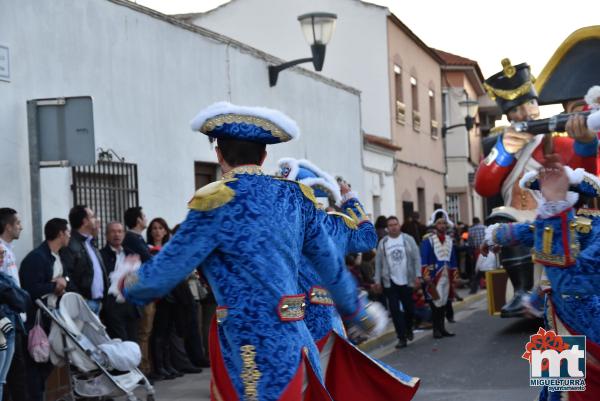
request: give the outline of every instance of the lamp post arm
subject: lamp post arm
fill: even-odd
[[[269,77],[269,82],[271,87],[275,86],[278,78],[278,74],[282,71],[293,66],[304,63],[313,61],[313,56],[308,58],[304,58],[291,61],[279,65],[273,66],[273,65],[268,67]]]

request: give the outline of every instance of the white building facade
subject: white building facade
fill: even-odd
[[[391,125],[390,90],[388,58],[388,35],[387,20],[389,12],[386,8],[353,0],[234,0],[208,12],[179,15],[180,19],[215,31],[239,40],[288,61],[310,56],[310,49],[304,38],[297,20],[299,15],[314,11],[335,13],[338,17],[333,37],[327,48],[322,74],[361,90],[361,105],[362,127],[366,136],[363,140],[365,144],[362,160],[365,170],[364,185],[366,192],[362,195],[367,208],[373,211],[375,216],[382,214],[387,215],[396,214],[396,193],[394,185],[395,155],[399,148],[394,146]],[[291,78],[287,70],[280,74],[277,86],[284,84]]]
[[[309,159],[325,170],[343,176],[360,193],[366,192],[362,158],[362,138],[360,108],[360,94],[357,90],[303,69],[288,70],[275,88],[269,88],[267,66],[277,62],[273,57],[234,40],[123,0],[8,0],[0,2],[0,46],[8,49],[10,68],[8,77],[0,79],[0,170],[5,180],[0,193],[0,207],[11,207],[19,211],[25,229],[20,240],[15,242],[17,254],[21,257],[32,248],[32,219],[26,101],[33,99],[91,95],[93,101],[95,144],[97,151],[109,149],[138,169],[133,184],[126,177],[111,175],[97,169],[48,168],[41,171],[42,203],[42,221],[55,217],[66,217],[74,202],[91,201],[94,194],[76,194],[74,188],[87,182],[88,187],[105,185],[103,219],[122,219],[120,212],[126,205],[111,192],[115,186],[131,186],[127,190],[137,193],[140,204],[149,218],[161,216],[173,226],[185,217],[187,203],[197,186],[219,176],[214,149],[205,136],[190,130],[189,122],[200,109],[216,101],[227,100],[237,104],[271,107],[281,110],[296,120],[302,131],[299,141],[269,147],[265,171],[274,173],[278,159],[285,156]]]

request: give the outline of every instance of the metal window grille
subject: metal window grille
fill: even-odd
[[[118,162],[99,162],[98,164],[89,166],[77,166],[72,168],[73,205],[84,204],[92,209],[100,220],[100,229],[98,235],[98,246],[102,247],[105,241],[105,226],[112,221],[122,221],[126,209],[139,205],[137,164]]]
[[[448,210],[447,210],[449,215],[454,217],[455,221],[459,221],[461,219],[460,212],[460,194],[448,194],[447,198]]]

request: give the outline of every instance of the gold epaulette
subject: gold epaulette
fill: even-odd
[[[236,177],[231,179],[221,180],[210,183],[196,191],[193,198],[188,204],[189,209],[200,211],[208,211],[219,208],[232,200],[235,195],[235,191],[226,185],[229,182],[237,181]]]
[[[592,220],[586,217],[580,216],[576,216],[574,221],[570,223],[576,231],[581,234],[588,234],[591,232],[592,226]]]
[[[591,209],[585,208],[581,208],[577,211],[576,215],[578,216],[593,217],[600,217],[600,210],[598,209]]]
[[[315,196],[314,193],[313,189],[310,187],[293,180],[283,177],[272,177],[278,180],[289,182],[295,184],[299,186],[303,195],[307,198],[313,203],[316,208],[321,209],[320,205]]]
[[[346,214],[334,211],[327,212],[327,214],[330,215],[336,216],[342,218],[342,219],[346,226],[350,228],[351,229],[357,229],[358,227],[357,223],[354,219],[347,215]]]
[[[433,236],[434,233],[433,232],[428,232],[430,233],[426,233],[424,236],[423,234],[422,240],[424,240],[432,236]]]

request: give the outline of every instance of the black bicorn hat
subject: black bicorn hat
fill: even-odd
[[[581,28],[574,32],[560,45],[541,72],[535,84],[539,97],[539,104],[555,104],[583,98],[590,87],[600,84],[600,25]]]
[[[532,99],[537,99],[538,96],[533,84],[535,80],[530,71],[530,67],[527,63],[523,63],[513,66],[508,58],[502,59],[503,70],[491,76],[484,82],[484,86],[491,99],[495,100],[498,105],[505,114],[512,109]]]

